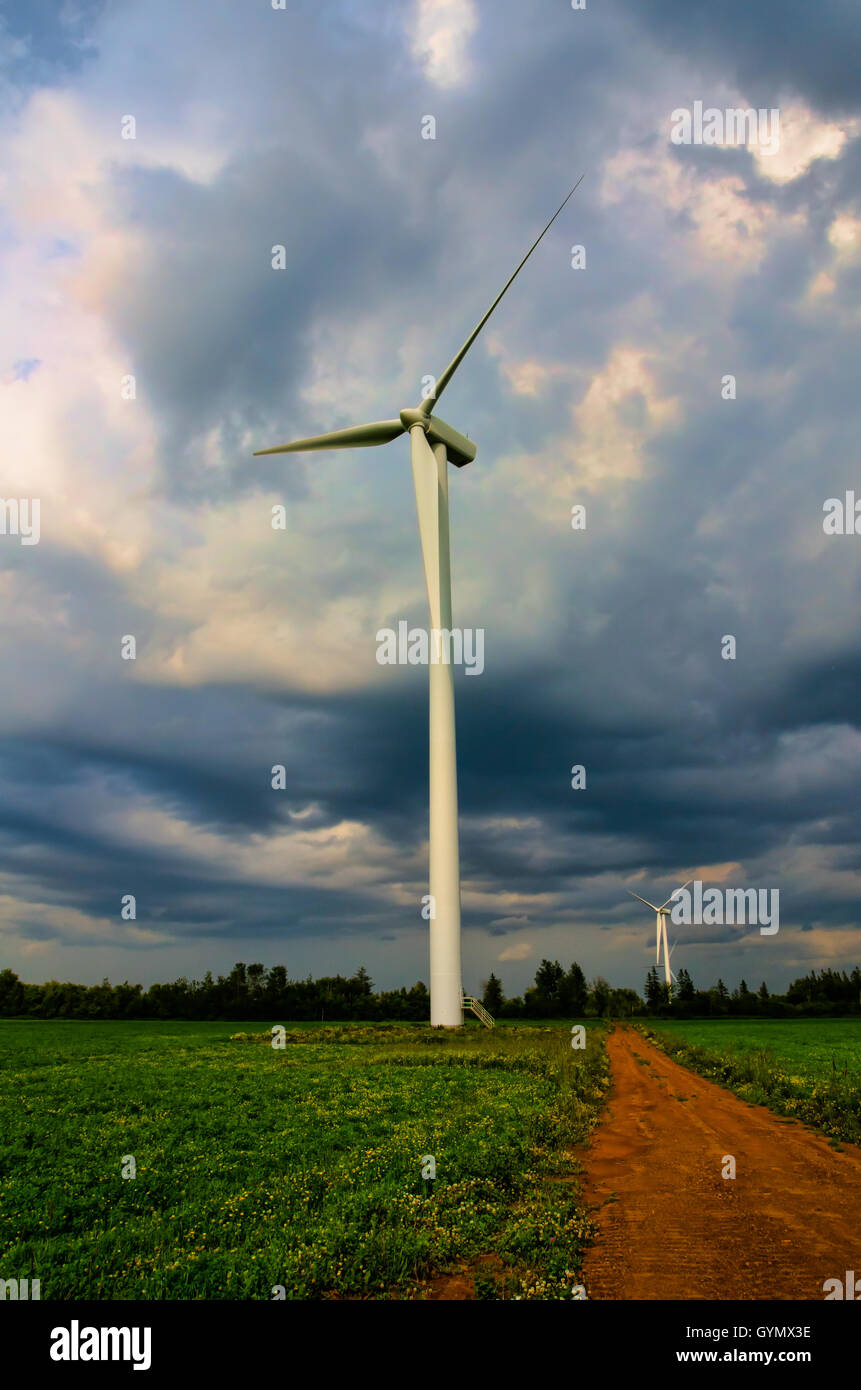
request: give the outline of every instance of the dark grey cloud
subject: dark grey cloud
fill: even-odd
[[[861,14],[851,0],[824,0],[812,6],[805,0],[789,0],[783,4],[748,5],[744,0],[725,0],[718,6],[706,0],[692,0],[681,8],[667,6],[659,0],[637,0],[632,9],[657,45],[684,57],[705,73],[734,81],[747,92],[754,106],[776,105],[780,96],[795,92],[815,104],[820,111],[843,114],[857,111],[861,89],[856,55],[861,44]]]

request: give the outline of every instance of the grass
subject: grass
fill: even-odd
[[[0,1278],[40,1278],[42,1299],[270,1299],[279,1285],[287,1298],[410,1296],[427,1277],[492,1255],[494,1275],[483,1265],[479,1296],[542,1298],[569,1298],[589,1228],[573,1182],[569,1146],[585,1140],[595,1123],[609,1081],[602,1025],[588,1026],[586,1051],[572,1051],[567,1026],[445,1032],[417,1026],[291,1025],[284,1050],[273,1049],[256,1024],[0,1020]],[[437,1174],[430,1196],[420,1173],[424,1156],[433,1155]],[[128,1154],[136,1160],[136,1178],[123,1180],[120,1168]]]
[[[834,1139],[861,1144],[861,1018],[840,1019],[670,1020],[654,1021],[643,1031],[668,1054],[700,1074],[730,1087],[744,1098],[765,1105],[784,1116],[794,1117],[819,1129]]]

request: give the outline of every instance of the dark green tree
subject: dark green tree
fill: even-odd
[[[551,1017],[560,1013],[560,992],[565,972],[560,962],[543,959],[536,971],[534,989],[526,992],[533,1016],[544,1017]]]
[[[563,1014],[569,1017],[582,1017],[585,1013],[588,995],[588,988],[584,972],[578,964],[574,961],[565,975],[560,986],[560,1003]]]
[[[598,1017],[605,1017],[609,1012],[612,990],[607,980],[600,976],[593,979],[589,992],[587,1007],[591,1008]]]
[[[642,1000],[636,991],[630,988],[623,987],[611,990],[608,1011],[609,1016],[617,1018],[629,1018],[642,1010]]]
[[[652,1012],[656,1011],[665,1000],[665,987],[661,984],[656,967],[652,966],[647,973],[646,982],[646,1001],[648,1009]]]
[[[483,986],[482,1004],[495,1017],[500,1014],[504,1001],[504,994],[500,980],[492,972]]]
[[[241,1017],[247,1006],[248,991],[247,970],[245,963],[236,963],[228,978],[228,986],[233,1005],[233,1017]],[[162,986],[163,990],[170,987]]]
[[[689,972],[684,968],[680,968],[677,979],[676,997],[680,1002],[689,1003],[695,999],[696,993],[694,985]]]

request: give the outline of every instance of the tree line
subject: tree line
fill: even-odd
[[[52,981],[39,985],[23,983],[11,969],[0,970],[0,1016],[100,1019],[281,1020],[288,1021],[335,1020],[404,1021],[428,1019],[430,1007],[426,984],[418,982],[411,988],[376,992],[364,966],[349,978],[340,975],[291,981],[283,964],[267,968],[262,964],[237,963],[229,973],[215,978],[209,970],[201,980],[180,979],[172,983],[155,983],[146,990],[139,984],[111,984],[107,979],[90,986]]]
[[[778,1017],[804,1015],[841,1015],[861,1012],[861,969],[855,967],[851,973],[827,969],[794,980],[783,994],[772,994],[764,980],[754,993],[743,978],[731,992],[721,978],[710,988],[697,989],[688,971],[681,968],[672,991],[668,991],[655,966],[647,972],[644,997],[631,989],[616,989],[600,976],[588,984],[580,965],[573,963],[567,973],[559,962],[542,960],[532,985],[521,998],[506,999],[501,983],[493,973],[484,986],[483,1004],[496,1017],[622,1017],[660,1015],[684,1017],[734,1015]]]
[[[26,984],[10,969],[0,970],[0,1016],[41,1018],[332,1021],[427,1021],[431,1005],[426,985],[420,981],[410,987],[377,992],[364,966],[351,975],[290,980],[286,967],[237,963],[228,974],[152,985],[147,989],[131,983],[87,985],[49,981],[43,984]],[[613,987],[600,975],[589,982],[576,961],[566,970],[559,962],[543,959],[532,983],[521,996],[506,997],[501,980],[492,972],[483,986],[482,1003],[495,1018],[526,1019],[597,1017],[746,1015],[751,1016],[843,1015],[861,1012],[861,969],[813,971],[791,983],[784,995],[770,993],[764,980],[755,992],[742,980],[731,992],[721,979],[707,989],[696,989],[688,971],[681,969],[671,995],[654,967],[647,973],[644,998],[634,989]]]
[[[645,1004],[647,1013],[684,1017],[733,1015],[778,1017],[802,1015],[841,1015],[861,1012],[861,969],[855,967],[851,973],[829,969],[814,971],[793,981],[783,995],[771,993],[765,981],[753,992],[743,978],[731,992],[722,979],[708,989],[697,989],[688,971],[682,968],[670,996],[655,967],[646,974]]]

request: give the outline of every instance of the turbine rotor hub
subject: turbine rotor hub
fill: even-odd
[[[430,416],[416,408],[408,408],[401,411],[399,417],[404,429],[408,431],[417,425],[421,426],[426,435],[430,428]]]

